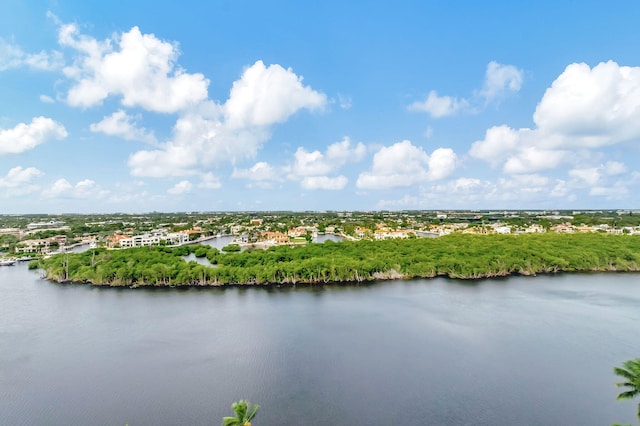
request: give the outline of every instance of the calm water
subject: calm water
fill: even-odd
[[[218,425],[234,399],[246,398],[263,405],[254,425],[609,425],[615,422],[635,423],[637,401],[617,402],[613,366],[640,355],[640,275],[618,274],[577,275],[491,280],[471,285],[443,279],[381,283],[373,286],[314,289],[231,289],[151,290],[107,289],[48,283],[22,265],[0,268],[0,425]]]

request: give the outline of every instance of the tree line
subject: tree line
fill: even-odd
[[[532,275],[541,273],[603,271],[640,271],[640,237],[633,236],[594,234],[469,235],[453,235],[433,239],[421,239],[344,242],[328,242],[297,247],[278,246],[263,250],[222,253],[210,246],[150,247],[116,250],[96,249],[77,254],[59,254],[32,264],[33,268],[42,268],[47,278],[57,281],[85,282],[100,285],[125,286],[156,286],[310,284],[362,282],[386,279],[444,277],[464,279],[477,279],[504,276],[513,274]],[[185,261],[183,257],[191,253],[209,259],[211,266]]]

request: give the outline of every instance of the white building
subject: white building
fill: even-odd
[[[129,238],[121,239],[119,243],[122,248],[142,247],[147,246],[160,245],[163,241],[170,245],[181,245],[186,243],[189,241],[189,237],[188,233],[179,232],[173,233],[169,233],[165,230],[155,230],[150,233],[140,235],[136,235]]]

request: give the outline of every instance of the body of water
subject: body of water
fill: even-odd
[[[230,403],[243,397],[262,406],[254,425],[605,425],[636,422],[637,401],[618,402],[613,367],[640,354],[640,274],[585,274],[512,278],[469,283],[442,279],[386,282],[368,286],[284,289],[242,288],[216,289],[114,289],[50,283],[22,264],[0,269],[0,424],[14,425],[218,425],[224,415],[231,415]]]

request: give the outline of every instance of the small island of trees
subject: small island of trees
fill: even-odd
[[[173,247],[145,247],[122,250],[93,249],[79,254],[62,253],[30,264],[31,268],[42,268],[45,278],[59,282],[89,283],[95,285],[142,287],[149,286],[283,285],[368,282],[378,280],[447,277],[461,279],[477,279],[506,276],[514,274],[527,275],[563,272],[640,271],[640,239],[636,236],[593,234],[468,235],[455,234],[435,239],[430,238],[397,240],[328,242],[297,247],[279,246],[261,250],[222,253],[213,247],[200,245]],[[211,266],[183,259],[190,253],[207,258]]]

